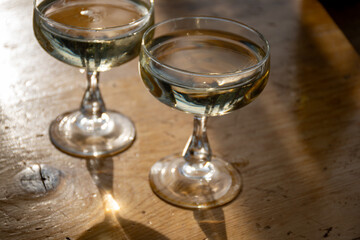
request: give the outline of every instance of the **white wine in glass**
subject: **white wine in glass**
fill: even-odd
[[[154,20],[153,13],[153,0],[34,0],[34,9],[33,27],[36,38],[45,51],[55,58],[65,63],[86,70],[88,85],[79,109],[68,112],[59,116],[51,123],[49,132],[52,143],[60,150],[71,155],[88,158],[109,156],[117,154],[131,145],[135,138],[135,128],[131,120],[119,112],[106,110],[99,88],[99,73],[128,62],[139,54],[142,35],[148,27],[152,25]]]
[[[207,208],[219,206],[229,202],[237,196],[241,189],[241,178],[239,173],[232,165],[218,157],[212,155],[206,132],[206,125],[207,117],[227,114],[248,104],[260,94],[266,85],[268,79],[270,66],[268,42],[259,32],[241,23],[226,19],[210,17],[187,17],[169,20],[155,25],[147,30],[143,36],[142,47],[140,54],[140,72],[144,83],[152,95],[165,104],[171,107],[194,115],[194,130],[182,154],[176,154],[163,158],[152,166],[149,177],[150,184],[154,192],[162,199],[174,205],[187,208]]]

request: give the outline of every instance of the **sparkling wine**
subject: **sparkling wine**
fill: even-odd
[[[151,7],[140,1],[119,0],[44,0],[37,8],[34,12],[34,29],[35,35],[41,46],[51,55],[61,61],[74,66],[88,69],[90,71],[105,71],[111,68],[122,64],[132,59],[138,55],[142,35],[149,25],[153,25],[153,16],[148,14]],[[45,21],[44,17],[51,19],[51,21]]]
[[[260,47],[245,38],[233,34],[215,30],[186,30],[155,38],[146,45],[149,52],[143,50],[140,57],[140,71],[143,81],[153,96],[165,104],[183,111],[198,115],[215,116],[222,115],[242,107],[250,102],[259,95],[266,85],[269,74],[268,67],[253,68],[264,58],[265,53]]]

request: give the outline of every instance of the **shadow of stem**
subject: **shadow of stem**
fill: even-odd
[[[197,222],[201,229],[203,231],[207,238],[207,240],[227,240],[226,227],[224,215],[222,208],[215,208],[211,209],[200,210],[194,210],[193,213],[194,218]]]

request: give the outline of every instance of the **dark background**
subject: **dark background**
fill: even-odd
[[[360,54],[360,0],[346,0],[342,1],[336,0],[319,0],[326,9],[335,22],[343,32],[344,34],[349,40],[359,54]]]

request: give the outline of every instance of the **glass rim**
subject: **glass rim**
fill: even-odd
[[[149,0],[150,6],[148,10],[147,14],[136,20],[126,24],[121,25],[102,28],[98,28],[78,27],[61,23],[51,19],[47,17],[38,9],[38,5],[35,4],[39,1],[37,0],[33,0],[33,7],[36,12],[37,12],[39,17],[43,20],[52,24],[56,26],[60,26],[65,28],[77,31],[96,32],[114,31],[121,30],[135,26],[139,24],[153,14],[154,8],[154,0]]]
[[[147,29],[144,33],[142,37],[141,47],[149,58],[158,64],[170,70],[183,74],[201,77],[205,77],[209,78],[214,77],[230,77],[245,74],[254,70],[260,67],[266,63],[270,56],[270,47],[269,43],[265,37],[261,33],[255,29],[245,24],[238,21],[226,18],[219,17],[205,16],[192,16],[188,17],[182,17],[174,18],[159,22],[159,23],[155,24]],[[242,27],[256,34],[265,44],[265,56],[257,63],[249,67],[236,71],[232,72],[215,74],[213,73],[209,74],[203,73],[198,73],[177,68],[167,64],[161,62],[154,56],[149,52],[145,45],[145,39],[148,34],[152,31],[159,26],[166,24],[170,22],[174,22],[183,20],[188,19],[209,19],[219,21],[228,22]]]

